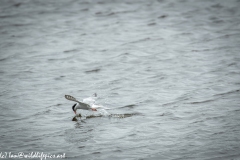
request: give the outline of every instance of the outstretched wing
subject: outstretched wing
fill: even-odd
[[[90,109],[91,108],[90,105],[87,104],[79,101],[78,100],[77,101],[75,97],[74,99],[74,97],[69,95],[65,95],[65,97],[67,100],[74,101],[78,103],[83,107],[87,109],[87,108]]]
[[[65,98],[71,101],[79,102],[79,101],[75,99],[77,98],[73,98],[75,97],[69,95],[65,95]]]

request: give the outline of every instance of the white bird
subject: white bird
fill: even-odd
[[[78,103],[75,103],[72,107],[72,109],[76,115],[76,110],[79,109],[88,110],[97,111],[97,109],[101,108],[106,109],[108,109],[104,107],[99,105],[95,105],[96,97],[97,99],[97,94],[95,93],[94,92],[93,97],[91,97],[83,99],[83,102],[81,102],[77,100],[72,96],[68,95],[65,95],[65,98],[69,100],[77,102]]]
[[[94,103],[95,104],[97,98],[97,94],[95,93],[91,96],[93,97],[90,97],[83,99],[83,102],[89,104],[91,107]]]

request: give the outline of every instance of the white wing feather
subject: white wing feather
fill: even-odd
[[[65,97],[67,100],[74,101],[80,104],[82,107],[90,109],[92,107],[88,104],[84,103],[77,100],[76,101],[76,97],[75,99],[74,97],[69,95],[65,95]]]

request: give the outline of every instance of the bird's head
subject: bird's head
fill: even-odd
[[[76,115],[76,110],[78,110],[74,107],[78,104],[77,103],[73,105],[72,108],[72,109]]]

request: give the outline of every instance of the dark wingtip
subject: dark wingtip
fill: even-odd
[[[68,95],[63,96],[67,99],[68,99]]]

